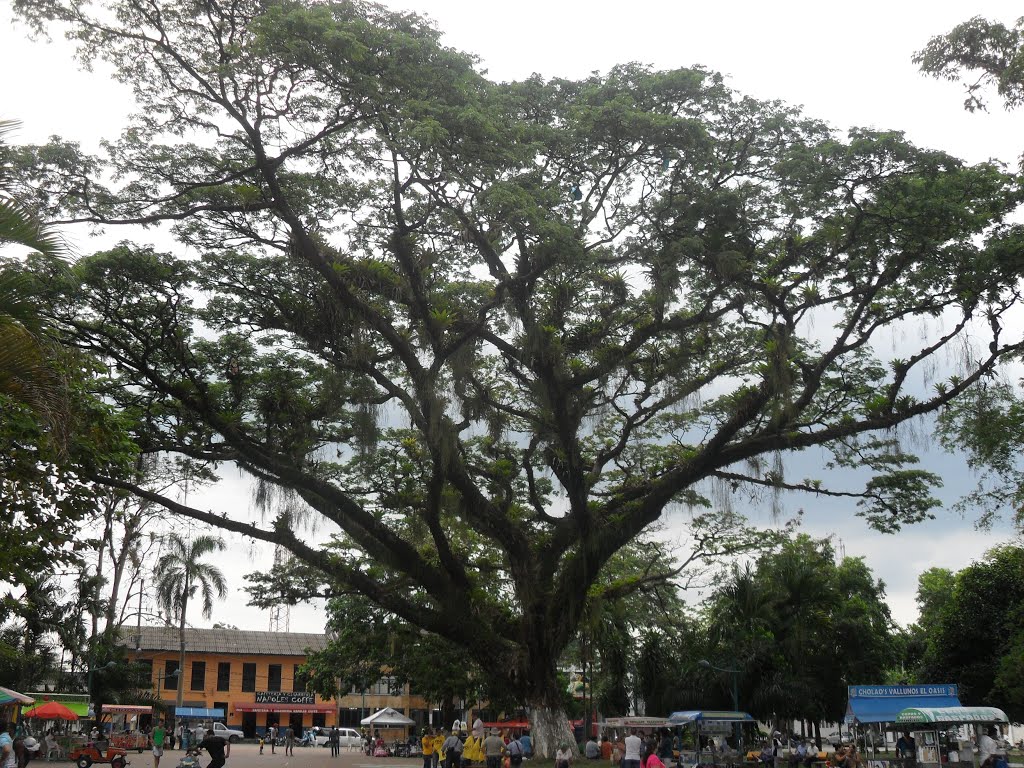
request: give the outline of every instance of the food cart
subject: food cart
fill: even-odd
[[[740,729],[743,723],[754,723],[754,718],[748,713],[739,711],[699,710],[674,712],[669,716],[668,721],[672,726],[682,726],[693,724],[696,730],[695,745],[698,749],[693,753],[680,752],[679,765],[716,765],[742,762],[742,733]],[[727,734],[735,728],[740,734],[736,750],[722,751],[714,749],[702,749],[701,734]]]
[[[149,746],[149,738],[147,734],[142,733],[139,723],[139,717],[152,714],[152,706],[142,705],[103,704],[101,708],[101,721],[106,720],[106,715],[110,717],[111,725],[109,743],[111,747],[127,751],[135,751],[141,753]]]
[[[961,706],[937,708],[907,708],[899,712],[896,718],[896,726],[910,731],[916,743],[917,763],[920,768],[941,768],[942,763],[973,765],[973,743],[948,737],[949,729],[964,725],[981,726],[1008,724],[1008,718],[1002,710],[992,707],[970,707]],[[958,760],[949,759],[955,749]],[[945,747],[946,755],[942,754]]]

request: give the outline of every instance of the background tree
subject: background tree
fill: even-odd
[[[222,599],[227,595],[226,582],[222,573],[216,566],[201,561],[208,555],[224,550],[225,546],[222,539],[207,535],[200,535],[187,541],[172,531],[165,539],[166,550],[159,557],[153,571],[158,598],[168,615],[178,622],[180,645],[178,670],[177,707],[182,706],[185,674],[185,633],[187,613],[190,601],[199,594],[202,615],[207,619],[212,616],[214,597]]]
[[[969,111],[986,108],[983,93],[985,87],[993,87],[1009,109],[1018,106],[1024,101],[1024,16],[1011,26],[977,16],[957,26],[947,34],[933,37],[925,48],[915,55],[914,60],[926,74],[939,78],[956,81],[966,74],[976,78],[966,84],[967,96],[964,105]]]
[[[567,728],[556,666],[579,629],[591,590],[614,555],[673,507],[710,505],[709,495],[745,488],[830,494],[856,501],[869,524],[890,531],[932,515],[931,476],[893,442],[893,427],[944,406],[1020,350],[1021,340],[1002,319],[1015,311],[1021,252],[1001,246],[1022,192],[1017,179],[990,163],[971,167],[943,153],[915,148],[899,134],[854,130],[846,137],[784,105],[739,96],[703,68],[658,72],[630,64],[584,79],[492,84],[421,19],[366,3],[239,2],[215,7],[184,0],[113,0],[103,8],[68,0],[17,0],[18,13],[38,30],[65,28],[88,61],[103,57],[134,90],[139,113],[103,157],[88,157],[66,141],[21,150],[20,177],[45,215],[106,225],[171,223],[174,237],[203,256],[186,259],[127,244],[82,261],[47,300],[68,338],[111,362],[113,398],[126,407],[147,402],[138,435],[145,452],[173,451],[198,461],[233,463],[263,482],[290,489],[355,546],[315,549],[277,517],[268,527],[190,506],[115,477],[96,476],[189,517],[283,546],[343,589],[361,592],[387,611],[461,646],[479,666],[499,669],[507,687],[529,702],[538,755],[547,755]],[[837,468],[856,466],[871,476],[863,489],[787,477],[782,454],[825,445]],[[922,392],[917,374],[963,344],[957,371]],[[929,334],[902,334],[898,351],[886,352],[892,332],[922,322]]]
[[[841,722],[846,706],[847,686],[880,680],[896,659],[892,636],[893,627],[883,588],[859,558],[837,558],[831,543],[799,533],[744,567],[734,567],[730,578],[714,593],[706,605],[707,656],[714,664],[739,669],[740,704],[760,719],[782,724],[795,719],[808,724],[820,746],[819,722]],[[694,670],[690,673],[717,683],[719,699],[723,694],[721,675],[708,670]]]
[[[114,464],[127,458],[130,451],[108,409],[85,391],[84,384],[93,372],[91,360],[60,345],[40,312],[39,284],[24,262],[43,259],[50,270],[62,270],[68,252],[56,228],[44,223],[22,195],[14,174],[16,149],[8,142],[18,123],[5,119],[0,122],[0,497],[5,514],[0,516],[0,537],[6,542],[0,553],[0,581],[23,585],[48,569],[75,562],[72,540],[81,544],[81,523],[95,501],[95,491],[83,478],[91,471],[115,471]],[[17,601],[11,610],[19,612]]]
[[[936,623],[928,627],[927,644],[919,676],[922,680],[954,679],[960,684],[961,698],[965,704],[1000,706],[1012,718],[1020,718],[1024,712],[1017,708],[1024,699],[1020,677],[1013,667],[1024,637],[1024,548],[1008,545],[993,549],[981,560],[958,572],[949,598],[942,607]]]

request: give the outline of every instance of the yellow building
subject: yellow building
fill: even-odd
[[[227,726],[242,730],[246,738],[253,738],[271,724],[294,729],[298,736],[309,726],[345,726],[359,729],[361,719],[384,707],[391,707],[415,721],[417,732],[427,725],[440,726],[440,711],[393,679],[384,675],[364,691],[352,689],[337,700],[326,699],[307,691],[299,669],[306,662],[308,650],[323,650],[329,638],[324,634],[215,629],[186,629],[183,708],[191,709],[197,720],[219,719],[202,710],[220,710]],[[148,667],[151,691],[173,712],[177,698],[179,639],[177,627],[133,627],[122,630],[128,658]]]
[[[293,728],[298,735],[311,726],[331,726],[337,724],[338,705],[306,690],[304,679],[299,670],[306,660],[308,651],[323,650],[328,638],[323,634],[214,629],[185,629],[185,663],[183,673],[183,708],[190,708],[196,721],[212,719],[208,710],[220,710],[227,726],[242,730],[246,738],[253,738],[271,724]],[[141,627],[124,631],[128,658],[149,667],[151,690],[173,711],[176,705],[180,642],[177,627]]]

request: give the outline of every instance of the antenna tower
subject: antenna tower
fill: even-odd
[[[277,601],[270,609],[269,632],[284,632],[286,633],[290,631],[290,606]],[[284,555],[280,546],[275,546],[273,567],[276,569],[283,561]]]

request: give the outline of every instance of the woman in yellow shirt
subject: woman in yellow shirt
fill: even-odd
[[[432,760],[433,760],[431,768],[438,768],[443,744],[445,740],[443,733],[439,730],[433,735],[433,749]]]
[[[423,760],[423,768],[432,768],[433,764],[434,742],[434,737],[431,728],[425,728],[422,737],[421,741]]]

